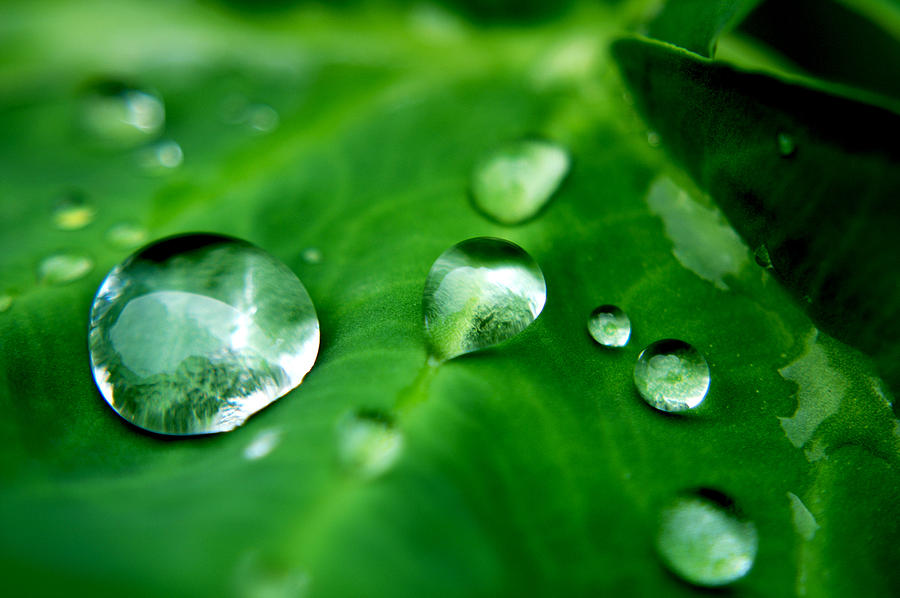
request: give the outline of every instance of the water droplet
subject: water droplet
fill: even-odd
[[[9,292],[2,292],[0,295],[0,313],[5,312],[10,309],[13,303],[14,299],[13,293]]]
[[[551,142],[540,140],[524,140],[506,145],[488,156],[475,167],[471,190],[474,203],[485,215],[502,224],[512,225],[521,223],[535,216],[548,202],[570,169],[570,158],[565,149]]]
[[[638,391],[644,400],[654,408],[668,412],[682,412],[696,407],[705,399],[710,383],[710,371],[705,358],[691,345],[681,340],[667,339],[655,342],[642,351],[637,360],[634,370],[634,381]]]
[[[147,241],[147,231],[142,227],[137,224],[129,222],[121,222],[114,225],[107,231],[106,238],[114,247],[125,249],[132,249],[141,245]]]
[[[811,541],[814,537],[816,532],[820,527],[814,516],[798,496],[790,492],[786,492],[790,503],[794,528],[797,534],[807,541]]]
[[[757,264],[762,267],[768,270],[774,270],[770,255],[766,244],[760,244],[754,252],[754,257]]]
[[[613,305],[603,305],[593,310],[587,324],[590,335],[600,344],[609,347],[624,347],[630,338],[631,326],[630,320],[623,310]]]
[[[89,93],[83,105],[83,124],[90,133],[106,142],[126,146],[136,144],[156,136],[162,131],[165,121],[165,110],[162,100],[151,92],[131,88],[119,82],[105,82],[95,86]]]
[[[44,258],[38,266],[38,280],[42,283],[53,285],[62,285],[80,279],[92,270],[94,264],[92,259],[83,255],[72,253],[57,253]]]
[[[655,131],[650,130],[647,134],[647,141],[650,146],[655,148],[660,146],[661,142],[661,138],[659,134]]]
[[[280,441],[281,431],[274,429],[268,429],[260,432],[245,448],[243,452],[244,458],[248,460],[258,460],[270,454]]]
[[[159,174],[163,174],[177,168],[182,164],[183,158],[183,151],[180,145],[176,142],[172,140],[164,140],[143,149],[139,155],[139,160],[142,167],[150,173]]]
[[[313,247],[309,247],[302,252],[302,258],[306,263],[311,264],[317,264],[321,263],[323,257],[321,251],[317,248]]]
[[[698,495],[680,498],[663,511],[657,542],[657,548],[662,559],[668,568],[689,583],[701,586],[721,586],[734,582],[747,574],[753,565],[756,556],[758,541],[756,527],[752,522],[743,520],[721,499]]]
[[[538,265],[523,249],[508,241],[492,238],[474,238],[462,242],[450,248],[436,260],[427,277],[423,299],[425,329],[434,357],[445,359],[486,348],[514,337],[531,324],[541,312],[546,300],[546,287],[543,275]]]
[[[246,108],[245,119],[250,128],[255,131],[262,133],[269,132],[277,128],[280,119],[276,110],[270,106],[265,104],[252,104]]]
[[[87,199],[84,193],[77,191],[71,191],[65,193],[58,198],[53,208],[52,216],[54,225],[61,230],[77,230],[85,227],[93,221],[96,214],[96,209]]]
[[[777,145],[779,153],[784,157],[791,156],[796,150],[796,143],[793,137],[788,134],[781,132],[779,132],[777,136]]]
[[[339,424],[338,435],[338,457],[343,467],[367,478],[375,477],[386,471],[400,456],[403,446],[403,437],[396,428],[391,418],[379,412],[371,411],[361,411],[344,418]]]
[[[142,249],[114,268],[102,283],[92,304],[89,340],[94,378],[103,396],[119,415],[141,428],[164,434],[198,434],[228,431],[242,424],[248,417],[299,385],[314,363],[319,348],[319,328],[314,306],[302,283],[286,266],[258,247],[236,239],[210,234],[191,234],[164,239]]]

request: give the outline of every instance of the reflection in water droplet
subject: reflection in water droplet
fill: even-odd
[[[302,252],[302,258],[306,263],[311,264],[317,264],[321,263],[323,257],[321,251],[317,248],[313,247],[309,247]]]
[[[779,153],[784,157],[791,156],[796,150],[796,144],[793,137],[788,134],[781,132],[779,132],[777,136],[777,145]]]
[[[403,446],[403,436],[396,428],[391,418],[381,413],[372,411],[361,411],[344,418],[340,423],[338,429],[338,457],[342,466],[348,470],[367,478],[373,478],[388,470],[401,454]]]
[[[243,452],[244,458],[248,460],[258,460],[270,454],[280,441],[281,431],[274,429],[267,429],[258,433],[251,443],[246,446]]]
[[[95,219],[96,209],[87,199],[84,193],[77,191],[70,191],[60,196],[54,205],[52,214],[54,226],[61,230],[77,230],[85,227]]]
[[[551,142],[539,140],[525,140],[506,145],[488,156],[475,167],[471,190],[474,203],[485,215],[500,223],[511,225],[522,223],[536,215],[548,202],[570,169],[570,159],[566,150]]]
[[[45,258],[38,264],[38,280],[43,284],[60,285],[72,282],[81,278],[91,271],[94,265],[92,259],[84,255],[72,253],[56,253]]]
[[[14,299],[14,295],[10,292],[2,292],[0,295],[0,313],[4,312],[10,309],[13,303]]]
[[[754,257],[757,264],[762,267],[768,270],[774,270],[768,248],[766,244],[760,244],[754,252]]]
[[[274,130],[279,125],[279,115],[275,109],[265,104],[254,104],[246,107],[245,119],[250,128],[257,132],[264,133]]]
[[[667,339],[655,342],[649,346],[639,355],[634,370],[634,381],[639,393],[648,404],[657,409],[668,412],[682,412],[696,407],[705,399],[710,383],[710,371],[705,359],[694,347],[680,340]]]
[[[748,573],[755,560],[758,542],[756,527],[752,522],[742,520],[722,504],[704,496],[682,497],[663,511],[657,542],[657,548],[662,559],[668,568],[687,582],[701,586],[722,586],[738,580]]]
[[[660,146],[661,142],[661,138],[659,134],[655,131],[650,130],[647,134],[647,141],[650,146],[655,148]]]
[[[313,303],[302,284],[286,266],[264,251],[245,242],[217,235],[193,234],[169,238],[145,247],[114,268],[102,283],[92,304],[89,341],[94,378],[103,396],[119,415],[141,428],[164,434],[196,434],[226,431],[242,424],[248,417],[299,385],[314,363],[319,348],[319,327]]]
[[[164,140],[145,148],[140,152],[139,159],[142,167],[150,173],[161,174],[168,172],[180,166],[183,160],[183,152],[181,146],[176,142],[172,140]]]
[[[148,91],[133,89],[121,83],[115,82],[105,82],[94,87],[89,93],[83,105],[83,125],[90,133],[103,141],[125,146],[134,145],[157,135],[161,132],[165,122],[165,109],[161,99]]]
[[[435,358],[446,359],[492,346],[514,337],[531,324],[542,311],[546,298],[546,287],[543,275],[538,265],[523,249],[508,241],[492,238],[473,238],[451,247],[436,260],[427,277],[423,299],[425,331],[430,343],[430,349]]]
[[[132,249],[141,245],[147,241],[147,231],[142,227],[137,224],[129,222],[121,222],[112,226],[107,232],[106,237],[110,244],[118,248],[125,249]]]
[[[624,347],[630,338],[631,326],[630,320],[623,310],[613,305],[603,305],[593,310],[588,320],[588,329],[590,334],[597,343],[608,347]]]

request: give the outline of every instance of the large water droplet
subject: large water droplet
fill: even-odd
[[[338,457],[343,467],[365,477],[374,477],[386,471],[397,459],[402,452],[403,438],[390,417],[376,411],[361,411],[343,419],[339,424],[338,435]]]
[[[654,408],[668,412],[682,412],[696,407],[705,399],[710,383],[710,371],[705,358],[691,345],[681,340],[667,339],[655,342],[649,346],[639,355],[634,370],[634,381],[638,391],[644,400]]]
[[[507,145],[486,157],[475,169],[471,187],[473,202],[487,216],[502,224],[514,225],[525,221],[536,215],[551,198],[570,168],[570,158],[566,150],[551,142],[539,140],[524,140]]]
[[[92,306],[89,339],[94,379],[107,402],[127,421],[151,431],[166,434],[196,434],[228,431],[299,384],[315,362],[319,344],[319,328],[314,306],[302,283],[286,266],[261,249],[243,241],[217,235],[193,234],[164,239],[138,251],[112,270],[99,288]]]
[[[154,137],[162,131],[165,121],[165,110],[162,100],[151,92],[131,88],[119,82],[105,82],[95,86],[88,95],[83,106],[83,123],[85,128],[96,137],[106,142],[124,146],[133,145]]]
[[[592,310],[587,324],[589,333],[599,344],[609,347],[624,347],[629,341],[631,330],[631,323],[624,311],[614,305],[604,305]]]
[[[756,527],[752,522],[742,520],[733,511],[727,499],[697,495],[681,498],[663,511],[657,542],[657,548],[662,559],[668,568],[689,583],[701,586],[721,586],[736,581],[747,574],[754,562],[758,543]]]
[[[439,359],[447,359],[466,353],[486,348],[514,337],[532,323],[542,311],[546,298],[546,287],[543,275],[538,265],[523,249],[508,241],[492,238],[474,238],[462,242],[450,248],[437,259],[429,272],[424,289],[423,304],[425,328],[432,354]]]
[[[60,196],[54,205],[52,214],[54,226],[61,230],[77,230],[85,227],[93,221],[96,214],[96,208],[88,200],[83,192],[77,191],[69,191]]]
[[[779,153],[784,157],[790,157],[796,150],[796,143],[793,137],[786,133],[780,132],[777,136],[776,140]]]
[[[45,258],[38,264],[38,280],[44,284],[60,285],[72,282],[81,278],[91,271],[94,265],[92,259],[84,255],[73,253],[56,253]]]

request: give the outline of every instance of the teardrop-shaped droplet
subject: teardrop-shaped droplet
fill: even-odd
[[[45,258],[39,263],[37,276],[41,283],[53,285],[63,285],[78,280],[90,272],[94,265],[93,260],[85,255],[64,252],[51,255]]]
[[[756,557],[758,541],[755,524],[738,517],[728,499],[700,495],[681,497],[663,511],[657,541],[657,548],[662,560],[671,571],[689,583],[700,586],[713,587],[729,584],[745,576],[751,568]]]
[[[796,150],[796,142],[792,136],[781,131],[777,136],[776,140],[779,153],[784,157],[790,157]]]
[[[165,109],[162,100],[150,91],[135,89],[117,81],[107,81],[96,85],[90,90],[83,104],[82,115],[83,126],[90,134],[104,142],[122,146],[132,146],[157,136],[162,130],[165,123]]]
[[[343,467],[364,477],[370,478],[379,475],[389,469],[402,452],[403,437],[389,416],[375,411],[359,411],[343,419],[339,425],[338,434],[338,457]]]
[[[625,312],[616,306],[610,305],[603,305],[593,310],[588,320],[588,330],[593,339],[600,344],[609,347],[624,347],[628,342],[631,332],[631,325],[630,320]]]
[[[566,150],[551,142],[540,140],[525,140],[506,145],[488,156],[475,168],[471,190],[474,203],[485,215],[502,224],[513,225],[521,223],[535,216],[548,202],[570,169],[570,157]]]
[[[639,355],[634,370],[634,381],[639,393],[648,404],[657,409],[668,412],[680,412],[696,408],[705,398],[710,384],[710,371],[705,358],[691,345],[681,340],[667,339],[655,342],[649,346]]]
[[[492,346],[514,337],[531,324],[541,312],[546,300],[546,286],[542,272],[531,256],[518,246],[508,241],[494,238],[474,238],[462,242],[450,248],[437,259],[429,272],[424,289],[423,304],[425,329],[434,357],[446,359]]]
[[[299,385],[316,360],[319,344],[319,325],[313,304],[303,284],[285,265],[258,247],[233,238],[207,234],[192,234],[163,239],[136,252],[110,272],[97,292],[91,311],[89,340],[94,379],[107,402],[126,420],[149,431],[166,434],[199,434],[226,431],[242,424],[248,417]]]
[[[774,270],[767,244],[760,244],[754,252],[754,258],[757,264],[762,267],[769,270]]]
[[[60,196],[54,205],[52,214],[54,226],[61,230],[77,230],[86,227],[95,219],[96,209],[82,191],[69,191]]]

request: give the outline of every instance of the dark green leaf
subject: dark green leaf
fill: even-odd
[[[761,0],[667,0],[659,13],[649,24],[649,35],[653,37],[679,46],[701,55],[709,57],[714,54],[716,39],[721,32],[739,22]]]

